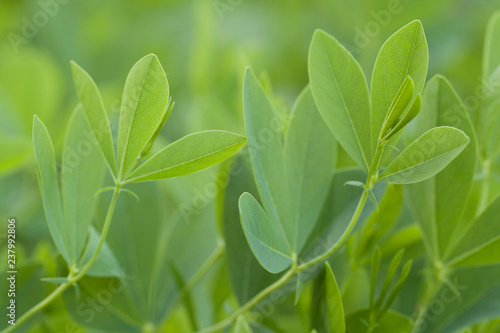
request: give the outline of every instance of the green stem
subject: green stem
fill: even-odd
[[[118,184],[115,189],[114,193],[107,212],[99,243],[90,261],[78,272],[71,272],[68,276],[69,282],[59,285],[51,294],[34,306],[24,314],[20,318],[16,320],[16,325],[12,325],[3,330],[2,333],[8,333],[13,331],[39,311],[41,310],[51,303],[67,289],[84,277],[85,275],[90,269],[96,260],[102,247],[103,246],[111,223],[112,217],[116,204],[121,185],[122,184]]]
[[[295,264],[278,280],[260,292],[249,301],[228,317],[222,321],[212,326],[202,330],[198,333],[212,333],[217,332],[232,324],[239,316],[245,313],[259,303],[274,291],[281,287],[298,273],[326,260],[334,253],[342,247],[346,242],[360,217],[368,195],[368,190],[371,190],[377,181],[378,171],[381,161],[381,156],[383,152],[385,142],[379,142],[374,157],[372,164],[369,171],[364,189],[355,211],[347,227],[339,239],[325,252],[309,261],[297,266]]]

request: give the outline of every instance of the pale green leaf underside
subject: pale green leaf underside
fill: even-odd
[[[444,126],[434,128],[428,131],[406,148],[387,168],[379,177],[379,179],[390,183],[401,184],[406,184],[420,182],[435,175],[450,163],[466,146],[470,140],[462,131],[451,127]]]
[[[116,175],[116,164],[110,125],[99,91],[95,83],[89,74],[74,62],[71,62],[74,82],[77,93],[84,109],[86,118],[95,137],[99,143],[99,146],[112,173]]]
[[[390,106],[400,87],[408,75],[412,78],[414,83],[414,95],[419,94],[423,89],[427,73],[428,61],[428,48],[423,28],[420,21],[416,20],[406,25],[391,36],[383,45],[378,55],[374,68],[371,85],[371,137],[372,149],[375,150],[377,141],[382,125]]]
[[[242,227],[248,242],[255,256],[261,265],[267,270],[272,273],[280,273],[291,265],[293,260],[288,253],[290,252],[284,235],[279,225],[268,216],[264,210],[252,195],[248,193],[243,193],[240,198],[239,205]]]
[[[59,252],[68,263],[73,263],[72,258],[74,258],[71,252],[71,246],[69,242],[64,216],[58,178],[57,174],[55,153],[51,138],[44,124],[40,121],[38,117],[34,115],[33,126],[33,139],[36,163],[38,171],[38,180],[48,226],[52,237]]]
[[[329,264],[326,262],[326,297],[327,311],[329,330],[330,333],[344,333],[346,332],[344,315],[344,311],[343,307],[341,294],[333,272]]]
[[[89,127],[81,109],[77,108],[73,114],[69,122],[66,134],[62,157],[61,176],[61,187],[65,221],[69,243],[71,247],[72,263],[76,263],[79,259],[85,245],[94,210],[96,198],[95,194],[101,186],[104,178],[104,160],[97,146],[97,142],[86,135],[89,131]]]
[[[371,163],[370,130],[370,109],[367,84],[361,68],[352,55],[334,38],[318,29],[314,34],[309,51],[309,73],[311,88],[316,104],[325,122],[338,141],[346,151],[358,164],[366,173]]]
[[[175,177],[181,176],[202,170],[218,163],[226,159],[231,156],[236,152],[246,143],[246,139],[239,135],[224,131],[205,131],[188,135],[169,145],[145,162],[130,174],[126,181],[129,182],[145,181]]]
[[[164,71],[156,55],[150,54],[139,60],[133,67],[129,73],[124,87],[120,116],[118,136],[118,158],[120,169],[120,174],[125,177],[132,166],[147,145],[159,126],[162,122],[163,116],[167,110],[167,106],[169,98],[169,85]]]

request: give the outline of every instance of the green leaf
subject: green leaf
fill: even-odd
[[[290,266],[293,261],[292,257],[289,255],[290,249],[280,225],[269,217],[252,195],[248,193],[243,193],[240,198],[239,205],[240,209],[241,221],[244,232],[251,249],[259,262],[265,269],[272,273],[277,273],[281,272]]]
[[[164,71],[157,56],[153,54],[149,54],[141,59],[133,66],[128,75],[123,93],[122,104],[120,114],[117,151],[118,151],[119,173],[121,177],[126,177],[160,125],[166,120],[164,116],[168,111],[169,91],[169,85]]]
[[[395,275],[398,268],[401,262],[405,252],[404,249],[400,249],[394,256],[389,266],[379,297],[375,303],[375,308],[380,308],[390,288]]]
[[[429,80],[423,95],[423,105],[421,113],[415,120],[415,124],[409,133],[413,137],[417,137],[429,129],[438,126],[453,126],[461,130],[470,138],[471,142],[451,163],[434,177],[422,182],[408,186],[409,203],[413,213],[422,230],[423,240],[428,252],[433,258],[438,260],[447,258],[456,245],[456,239],[464,229],[463,222],[460,222],[471,191],[474,175],[476,171],[477,157],[477,142],[475,132],[467,110],[447,79],[438,75]]]
[[[123,273],[122,267],[106,241],[102,247],[95,262],[94,263],[86,274],[90,276],[101,277],[122,277]],[[92,226],[89,231],[89,235],[87,245],[84,253],[82,257],[80,267],[82,267],[90,261],[96,250],[102,235]]]
[[[295,252],[299,253],[304,246],[307,239],[315,225],[320,213],[332,179],[336,162],[337,146],[334,138],[323,121],[315,105],[310,89],[306,88],[298,97],[291,114],[291,118],[285,138],[284,159],[284,172],[287,178],[288,188],[290,221],[282,219],[285,233]]]
[[[410,123],[413,119],[417,116],[421,109],[421,104],[422,100],[420,95],[417,95],[417,96],[411,105],[409,109],[405,112],[403,116],[397,124],[390,131],[385,137],[385,139],[388,139],[394,136]],[[391,143],[396,144],[397,140],[391,140]]]
[[[153,156],[132,172],[126,179],[127,182],[148,181],[182,176],[202,170],[218,163],[226,159],[231,156],[241,148],[246,142],[245,138],[236,134],[224,131],[204,131],[188,135],[169,145]]]
[[[236,322],[235,326],[234,333],[252,333],[252,330],[249,325],[245,318],[243,316],[239,316]]]
[[[349,185],[347,186],[352,186],[362,188],[364,189],[365,187],[365,183],[364,183],[360,181],[348,181],[344,183],[344,186]]]
[[[225,253],[227,262],[227,267],[233,291],[240,305],[245,304],[262,290],[273,283],[278,276],[270,273],[262,267],[253,254],[246,239],[241,225],[238,205],[239,197],[243,192],[249,192],[257,198],[258,194],[252,173],[250,162],[247,157],[247,151],[241,151],[233,161],[228,160],[221,169],[221,172],[227,172],[228,177],[226,182],[221,184],[224,189],[218,192],[224,197],[220,199],[220,215],[226,247]],[[233,162],[230,167],[224,168],[229,162]]]
[[[400,275],[393,288],[389,294],[381,311],[382,315],[386,313],[394,302],[396,298],[400,293],[403,286],[407,279],[411,269],[413,263],[410,259],[410,261],[406,262],[401,271]]]
[[[448,165],[456,156],[462,152],[471,139],[461,131],[451,127],[444,126],[430,129],[405,149],[384,171],[379,177],[379,179],[390,183],[401,184],[406,184],[419,182],[432,177]]]
[[[380,138],[382,138],[388,134],[388,131],[396,125],[400,117],[403,113],[413,97],[414,85],[413,80],[408,75],[401,85],[389,108],[388,112],[383,123],[382,129],[380,133]]]
[[[328,320],[329,330],[330,333],[344,333],[346,332],[344,315],[344,311],[342,302],[342,298],[340,293],[339,288],[332,270],[328,262],[325,263],[326,269],[326,299]]]
[[[500,65],[500,45],[498,42],[498,38],[500,35],[500,12],[496,11],[491,17],[488,22],[486,30],[485,41],[483,55],[483,76],[487,81]]]
[[[370,278],[370,299],[369,304],[371,309],[373,305],[374,304],[376,283],[379,270],[380,266],[381,256],[381,252],[379,247],[377,246],[373,252],[371,259]]]
[[[414,83],[414,94],[419,94],[423,89],[427,73],[428,61],[429,56],[427,44],[423,28],[420,21],[416,20],[410,23],[399,30],[386,41],[379,52],[374,68],[371,85],[371,136],[372,150],[375,150],[379,135],[381,131],[383,122],[400,87],[409,75]]]
[[[71,252],[71,245],[67,236],[67,227],[64,215],[56,167],[56,159],[52,140],[45,126],[35,114],[33,121],[33,139],[38,179],[41,194],[47,223],[53,240],[58,250],[66,261],[71,264],[74,257]]]
[[[346,322],[347,330],[348,332],[363,333],[386,333],[391,332],[406,333],[410,333],[412,330],[413,323],[411,319],[405,315],[393,311],[389,311],[375,323],[370,324],[370,309],[365,309],[354,313],[348,316]]]
[[[74,84],[79,98],[83,106],[86,118],[90,126],[91,131],[97,140],[100,149],[106,161],[111,173],[116,176],[117,172],[116,167],[115,154],[113,146],[113,141],[109,121],[98,89],[95,83],[89,74],[74,62],[71,62]]]
[[[469,266],[478,266],[496,264],[500,263],[500,236],[498,230],[498,223],[500,215],[500,197],[498,197],[486,210],[463,230],[461,239],[450,261],[451,265],[460,267]]]
[[[71,248],[71,260],[70,264],[76,264],[80,258],[86,242],[93,215],[96,202],[96,194],[102,185],[104,174],[104,161],[99,151],[97,142],[91,137],[86,136],[90,131],[89,127],[82,110],[77,108],[69,121],[66,134],[62,157],[61,176],[61,187],[66,227],[66,232]]]
[[[334,38],[321,30],[317,30],[314,34],[310,47],[308,65],[312,92],[317,106],[325,122],[340,144],[366,173],[371,163],[370,132],[370,109],[367,84],[361,68],[352,55]],[[379,137],[377,133],[375,140]]]

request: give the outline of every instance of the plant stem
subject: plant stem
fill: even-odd
[[[200,330],[199,333],[212,333],[220,331],[231,324],[240,316],[252,308],[274,291],[281,287],[288,281],[298,273],[326,260],[334,253],[342,247],[346,242],[360,217],[368,195],[368,190],[371,190],[377,181],[378,171],[381,161],[385,142],[379,142],[369,171],[364,189],[355,211],[347,227],[339,239],[324,253],[298,266],[294,265],[278,280],[260,292],[250,300],[227,318],[220,322],[208,328]]]
[[[114,191],[113,196],[108,209],[101,235],[99,243],[90,261],[78,272],[70,272],[68,276],[69,282],[59,285],[52,293],[30,309],[18,319],[16,321],[16,325],[12,325],[3,330],[2,333],[8,333],[13,331],[39,311],[41,310],[51,303],[67,289],[84,277],[85,275],[90,269],[95,262],[104,243],[109,229],[116,204],[121,185],[122,184],[117,184]]]

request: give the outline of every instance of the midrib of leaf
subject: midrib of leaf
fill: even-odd
[[[164,172],[181,166],[204,158],[229,149],[242,143],[240,142],[212,152],[208,154],[203,155],[200,157],[182,162],[183,163],[176,164],[164,169],[162,169],[148,173],[132,178],[126,179],[127,182],[131,182],[135,180],[145,178],[147,177],[155,174]],[[156,154],[150,158],[150,160],[154,158],[154,157],[162,152],[163,151],[161,151]],[[199,144],[192,150],[190,154],[198,147],[201,143],[197,143]],[[141,168],[144,164],[138,168],[137,167],[136,172]],[[146,164],[149,160],[145,162]]]
[[[453,264],[461,261],[473,255],[478,252],[479,252],[490,245],[500,240],[500,235],[497,236],[485,242],[469,251],[466,252],[456,257],[452,260],[448,264]]]
[[[273,252],[285,258],[292,260],[292,258],[288,255],[281,252],[271,247],[263,242],[258,238],[251,232],[250,232],[246,226],[245,225],[245,229],[249,236],[250,235],[251,235],[253,239],[257,241],[257,242]],[[286,240],[286,237],[285,238]]]
[[[324,44],[322,40],[321,45],[324,51],[322,55],[327,61],[329,70],[333,78],[338,91],[347,114],[349,121],[351,125],[351,128],[354,133],[356,140],[357,145],[364,161],[366,170],[370,169],[369,168],[369,164],[366,158],[365,153],[362,147],[357,131],[355,127],[350,113],[350,109],[347,106],[344,98],[343,91],[339,87],[338,80],[334,72],[329,59],[327,55],[327,52]],[[354,65],[359,67],[356,61]]]

